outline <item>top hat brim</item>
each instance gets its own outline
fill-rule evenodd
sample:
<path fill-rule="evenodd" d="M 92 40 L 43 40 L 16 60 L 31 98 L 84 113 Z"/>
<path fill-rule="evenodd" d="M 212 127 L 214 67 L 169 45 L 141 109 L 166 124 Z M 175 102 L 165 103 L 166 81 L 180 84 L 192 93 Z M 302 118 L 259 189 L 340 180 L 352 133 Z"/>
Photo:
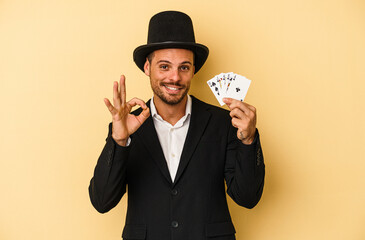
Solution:
<path fill-rule="evenodd" d="M 133 58 L 137 66 L 144 72 L 144 65 L 146 61 L 146 57 L 152 52 L 156 50 L 163 49 L 173 48 L 186 49 L 191 50 L 194 54 L 194 62 L 195 70 L 194 74 L 198 72 L 205 62 L 209 54 L 209 49 L 205 46 L 201 44 L 188 42 L 174 42 L 166 42 L 152 43 L 140 46 L 135 49 L 133 53 Z"/>

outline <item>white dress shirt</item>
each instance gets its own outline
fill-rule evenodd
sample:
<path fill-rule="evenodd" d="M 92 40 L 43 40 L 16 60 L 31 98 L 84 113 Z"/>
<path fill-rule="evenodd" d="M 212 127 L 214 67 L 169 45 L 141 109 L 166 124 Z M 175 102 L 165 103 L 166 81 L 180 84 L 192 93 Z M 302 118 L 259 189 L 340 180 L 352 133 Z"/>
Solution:
<path fill-rule="evenodd" d="M 172 181 L 174 181 L 179 164 L 181 155 L 185 141 L 190 122 L 191 109 L 192 103 L 191 97 L 188 94 L 187 105 L 186 103 L 185 115 L 174 125 L 172 125 L 163 119 L 157 112 L 152 98 L 150 103 L 150 107 L 151 113 L 160 144 L 162 148 L 165 157 Z"/>

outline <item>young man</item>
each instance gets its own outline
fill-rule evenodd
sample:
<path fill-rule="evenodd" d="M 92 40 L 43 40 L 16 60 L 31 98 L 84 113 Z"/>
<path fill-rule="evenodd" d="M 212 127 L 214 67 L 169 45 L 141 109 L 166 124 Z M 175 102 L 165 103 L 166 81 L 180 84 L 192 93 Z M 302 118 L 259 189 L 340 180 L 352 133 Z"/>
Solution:
<path fill-rule="evenodd" d="M 115 207 L 128 188 L 128 208 L 125 226 L 123 232 L 123 239 L 173 240 L 201 240 L 205 239 L 228 240 L 235 239 L 235 232 L 227 205 L 224 181 L 227 185 L 227 192 L 236 203 L 247 208 L 253 208 L 260 200 L 263 189 L 265 170 L 258 132 L 256 128 L 256 112 L 254 107 L 242 102 L 228 98 L 224 100 L 231 112 L 205 103 L 187 94 L 194 75 L 203 65 L 208 55 L 208 48 L 203 45 L 195 43 L 194 31 L 190 17 L 181 12 L 169 11 L 156 14 L 150 20 L 147 44 L 139 47 L 134 51 L 134 59 L 137 65 L 150 79 L 150 83 L 154 94 L 152 99 L 146 103 L 138 97 L 126 102 L 125 76 L 121 76 L 119 85 L 115 82 L 113 88 L 113 104 L 106 98 L 105 103 L 112 115 L 112 122 L 106 144 L 97 163 L 89 188 L 90 198 L 93 205 L 99 212 L 104 213 Z M 137 105 L 141 107 L 130 114 L 132 107 Z"/>

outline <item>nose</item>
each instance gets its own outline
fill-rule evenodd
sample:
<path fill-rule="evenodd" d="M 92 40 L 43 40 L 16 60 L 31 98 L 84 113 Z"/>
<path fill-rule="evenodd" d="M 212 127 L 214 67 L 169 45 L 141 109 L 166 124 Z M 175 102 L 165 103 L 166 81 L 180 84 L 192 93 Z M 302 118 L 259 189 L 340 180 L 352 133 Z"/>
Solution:
<path fill-rule="evenodd" d="M 180 79 L 179 69 L 177 68 L 173 69 L 170 71 L 170 80 L 176 82 L 178 82 Z"/>

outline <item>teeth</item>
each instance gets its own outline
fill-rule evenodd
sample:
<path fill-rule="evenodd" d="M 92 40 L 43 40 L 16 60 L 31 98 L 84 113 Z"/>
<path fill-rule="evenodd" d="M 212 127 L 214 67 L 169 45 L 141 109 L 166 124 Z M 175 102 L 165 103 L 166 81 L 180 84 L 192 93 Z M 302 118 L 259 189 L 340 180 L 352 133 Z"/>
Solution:
<path fill-rule="evenodd" d="M 176 88 L 168 86 L 165 85 L 165 87 L 171 90 L 178 90 L 178 88 Z"/>

